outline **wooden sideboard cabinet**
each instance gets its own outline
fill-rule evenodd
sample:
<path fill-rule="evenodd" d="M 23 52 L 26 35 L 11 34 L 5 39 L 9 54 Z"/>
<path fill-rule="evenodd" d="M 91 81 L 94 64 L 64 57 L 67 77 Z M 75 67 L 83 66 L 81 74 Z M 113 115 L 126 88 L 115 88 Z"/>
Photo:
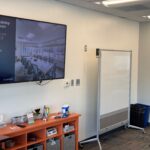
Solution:
<path fill-rule="evenodd" d="M 34 124 L 30 125 L 26 124 L 24 128 L 16 126 L 16 125 L 9 124 L 5 127 L 0 129 L 0 136 L 8 136 L 11 141 L 15 142 L 9 147 L 8 143 L 8 139 L 7 142 L 0 142 L 1 145 L 3 145 L 3 149 L 6 150 L 34 150 L 37 148 L 37 150 L 42 150 L 40 149 L 47 150 L 78 150 L 78 135 L 79 117 L 80 115 L 76 113 L 72 113 L 66 118 L 61 118 L 57 119 L 53 118 L 58 114 L 54 114 L 50 115 L 47 121 L 41 120 L 36 120 Z"/>

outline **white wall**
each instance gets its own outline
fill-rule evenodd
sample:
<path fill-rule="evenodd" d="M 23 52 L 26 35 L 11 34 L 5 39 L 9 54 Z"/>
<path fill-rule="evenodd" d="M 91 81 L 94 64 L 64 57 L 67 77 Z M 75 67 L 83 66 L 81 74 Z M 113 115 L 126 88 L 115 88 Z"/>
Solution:
<path fill-rule="evenodd" d="M 138 81 L 138 102 L 145 104 L 150 105 L 150 91 L 149 93 L 150 85 L 150 71 L 149 67 L 150 61 L 150 57 L 149 59 L 150 53 L 150 23 L 146 22 L 147 23 L 141 23 L 140 26 L 140 34 L 139 51 L 139 64 Z"/>
<path fill-rule="evenodd" d="M 103 14 L 85 9 L 49 0 L 0 0 L 0 14 L 7 15 L 52 22 L 67 24 L 68 29 L 67 34 L 66 66 L 66 79 L 74 79 L 81 78 L 81 86 L 77 87 L 63 88 L 63 80 L 58 80 L 52 81 L 47 85 L 43 86 L 39 86 L 34 83 L 35 82 L 3 85 L 0 85 L 0 113 L 4 114 L 6 118 L 17 115 L 21 115 L 29 111 L 33 108 L 47 104 L 51 106 L 51 111 L 53 112 L 60 111 L 61 107 L 64 103 L 68 103 L 71 107 L 71 111 L 77 112 L 81 114 L 80 125 L 80 140 L 94 135 L 96 126 L 96 104 L 97 82 L 97 61 L 95 55 L 95 48 L 116 49 L 133 50 L 133 60 L 132 83 L 132 101 L 136 103 L 137 95 L 137 78 L 138 50 L 139 28 L 139 23 L 130 21 L 124 19 Z M 84 52 L 84 46 L 86 43 L 88 47 L 88 52 Z"/>
<path fill-rule="evenodd" d="M 140 27 L 139 46 L 139 57 L 138 80 L 138 99 L 137 97 L 138 102 L 143 104 L 150 105 L 150 91 L 149 93 L 150 85 L 150 71 L 149 67 L 150 61 L 149 57 L 150 55 L 150 41 L 149 43 L 150 35 L 150 23 L 148 22 L 144 22 L 146 23 L 140 23 Z M 149 123 L 150 121 L 150 115 L 149 117 Z"/>

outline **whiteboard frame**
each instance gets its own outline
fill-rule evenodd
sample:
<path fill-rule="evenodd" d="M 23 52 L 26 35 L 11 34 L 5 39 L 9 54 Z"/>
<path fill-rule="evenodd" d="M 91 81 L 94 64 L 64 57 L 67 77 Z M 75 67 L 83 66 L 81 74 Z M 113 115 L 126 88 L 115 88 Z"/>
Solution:
<path fill-rule="evenodd" d="M 129 52 L 130 54 L 130 62 L 129 77 L 129 94 L 128 98 L 129 96 L 128 105 L 128 116 L 127 121 L 128 119 L 127 125 L 124 125 L 128 127 L 128 128 L 132 128 L 136 129 L 144 131 L 142 132 L 145 133 L 145 132 L 144 128 L 138 127 L 130 124 L 130 113 L 131 97 L 131 85 L 132 69 L 132 50 L 116 50 L 110 49 L 112 50 L 106 49 L 99 49 L 98 66 L 99 70 L 98 79 L 99 77 L 98 81 L 99 80 L 98 86 L 97 107 L 97 113 L 98 111 L 97 118 L 97 128 L 98 126 L 97 132 L 98 130 L 97 135 L 100 135 L 100 126 L 101 128 L 100 124 L 101 116 L 100 111 L 101 111 L 100 107 L 101 103 L 101 96 L 100 98 L 101 92 L 100 94 L 101 90 L 101 55 L 102 57 L 101 52 L 104 51 L 119 52 Z"/>
<path fill-rule="evenodd" d="M 129 67 L 130 65 L 129 72 L 129 88 L 128 103 L 128 116 L 127 118 L 128 122 L 127 124 L 129 128 L 130 124 L 130 112 L 131 96 L 131 77 L 132 73 L 131 75 L 132 67 L 131 69 L 132 65 L 132 50 L 115 50 L 103 49 L 99 49 L 98 66 L 98 80 L 99 78 L 98 85 L 98 93 L 99 93 L 98 95 L 97 102 L 97 106 L 98 104 L 97 109 L 98 109 L 97 112 L 98 112 L 97 117 L 97 128 L 99 123 L 99 128 L 96 130 L 98 131 L 97 134 L 100 134 L 101 126 L 101 112 L 100 114 L 101 110 L 100 106 L 101 104 L 101 96 L 99 95 L 101 95 L 101 70 L 102 58 L 101 60 L 102 55 L 102 51 L 118 52 L 123 52 L 121 53 L 128 52 L 129 52 L 130 56 L 129 55 L 130 59 L 130 62 Z"/>

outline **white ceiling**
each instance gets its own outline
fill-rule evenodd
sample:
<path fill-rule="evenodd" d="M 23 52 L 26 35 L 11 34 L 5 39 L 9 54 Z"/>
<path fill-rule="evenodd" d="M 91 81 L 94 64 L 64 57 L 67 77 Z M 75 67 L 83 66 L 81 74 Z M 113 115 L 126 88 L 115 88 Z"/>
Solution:
<path fill-rule="evenodd" d="M 140 22 L 149 21 L 148 19 L 141 17 L 144 16 L 150 15 L 150 0 L 140 0 L 137 2 L 128 3 L 119 5 L 116 5 L 112 7 L 105 7 L 104 5 L 100 4 L 101 5 L 96 5 L 94 2 L 99 0 L 56 0 L 59 1 L 64 2 L 69 4 L 78 6 L 86 8 L 100 12 L 101 12 L 114 15 L 117 16 Z M 104 0 L 100 0 L 98 1 L 102 1 Z"/>

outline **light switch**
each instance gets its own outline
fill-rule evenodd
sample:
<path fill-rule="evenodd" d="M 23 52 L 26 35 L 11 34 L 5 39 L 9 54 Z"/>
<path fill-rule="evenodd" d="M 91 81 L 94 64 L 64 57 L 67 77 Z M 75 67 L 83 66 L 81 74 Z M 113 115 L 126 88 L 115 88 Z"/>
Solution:
<path fill-rule="evenodd" d="M 80 86 L 80 79 L 76 79 L 76 86 Z"/>
<path fill-rule="evenodd" d="M 72 78 L 71 82 L 71 86 L 74 86 L 74 80 Z"/>

